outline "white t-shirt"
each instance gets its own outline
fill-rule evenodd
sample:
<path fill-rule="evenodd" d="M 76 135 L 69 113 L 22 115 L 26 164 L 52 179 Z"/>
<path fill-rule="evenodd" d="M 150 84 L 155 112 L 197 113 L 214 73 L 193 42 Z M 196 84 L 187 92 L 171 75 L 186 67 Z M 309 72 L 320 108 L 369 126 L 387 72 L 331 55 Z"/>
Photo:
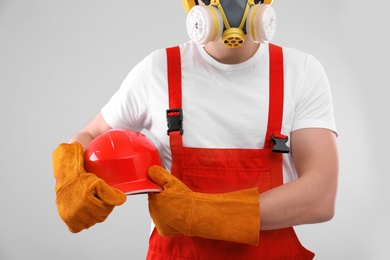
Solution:
<path fill-rule="evenodd" d="M 269 64 L 268 45 L 263 43 L 253 57 L 243 63 L 231 65 L 220 63 L 212 58 L 201 46 L 188 42 L 180 46 L 182 63 L 183 127 L 184 131 L 183 142 L 185 147 L 222 148 L 263 148 L 267 126 L 269 98 Z M 166 111 L 169 107 L 168 96 L 166 51 L 162 49 L 153 52 L 132 69 L 119 89 L 102 109 L 102 114 L 107 123 L 113 128 L 125 128 L 140 131 L 146 128 L 154 137 L 165 167 L 171 169 L 171 155 L 167 130 Z M 291 48 L 283 48 L 285 81 L 284 92 L 284 110 L 282 128 L 282 134 L 289 136 L 292 131 L 304 128 L 326 128 L 336 132 L 333 111 L 331 92 L 325 71 L 319 62 L 312 56 Z M 284 154 L 284 183 L 298 178 L 290 154 Z"/>

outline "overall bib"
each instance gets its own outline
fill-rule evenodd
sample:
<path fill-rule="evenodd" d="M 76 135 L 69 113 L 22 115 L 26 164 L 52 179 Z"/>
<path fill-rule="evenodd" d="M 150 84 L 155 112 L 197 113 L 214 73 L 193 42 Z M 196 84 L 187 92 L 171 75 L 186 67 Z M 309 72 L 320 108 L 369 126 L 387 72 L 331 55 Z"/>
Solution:
<path fill-rule="evenodd" d="M 286 152 L 287 137 L 281 134 L 284 91 L 283 54 L 281 48 L 270 44 L 270 96 L 268 125 L 264 149 L 217 149 L 184 147 L 182 139 L 182 117 L 181 66 L 180 49 L 176 47 L 167 49 L 168 69 L 169 103 L 170 108 L 167 112 L 172 159 L 172 167 L 171 172 L 191 189 L 196 192 L 211 193 L 221 193 L 256 187 L 261 193 L 283 184 L 282 159 L 282 152 Z M 292 259 L 313 259 L 314 254 L 303 247 L 299 241 L 292 227 L 268 231 L 260 231 L 260 237 L 258 246 L 186 236 L 161 237 L 155 228 L 150 238 L 147 259 L 169 260 L 192 259 L 222 260 L 237 259 L 249 260 Z"/>

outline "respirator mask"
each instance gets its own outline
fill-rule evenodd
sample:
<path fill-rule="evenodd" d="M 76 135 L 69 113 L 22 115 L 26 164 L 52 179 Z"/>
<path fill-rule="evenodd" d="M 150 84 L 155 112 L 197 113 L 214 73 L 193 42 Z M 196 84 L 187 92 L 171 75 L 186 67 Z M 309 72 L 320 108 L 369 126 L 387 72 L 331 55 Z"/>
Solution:
<path fill-rule="evenodd" d="M 272 39 L 275 33 L 276 23 L 276 17 L 274 9 L 272 7 L 273 0 L 207 0 L 201 1 L 206 5 L 199 5 L 198 0 L 182 0 L 183 6 L 188 13 L 186 25 L 188 34 L 191 40 L 197 44 L 203 45 L 221 38 L 226 47 L 231 48 L 237 48 L 243 45 L 246 36 L 249 39 L 258 43 L 267 43 Z"/>

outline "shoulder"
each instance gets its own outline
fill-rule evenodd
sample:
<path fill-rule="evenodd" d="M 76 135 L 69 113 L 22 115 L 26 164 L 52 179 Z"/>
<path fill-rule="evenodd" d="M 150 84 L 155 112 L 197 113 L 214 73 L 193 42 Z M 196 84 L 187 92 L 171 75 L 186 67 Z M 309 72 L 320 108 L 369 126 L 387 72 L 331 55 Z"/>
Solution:
<path fill-rule="evenodd" d="M 322 74 L 324 73 L 324 69 L 321 63 L 313 55 L 303 51 L 294 48 L 286 47 L 282 47 L 283 49 L 284 63 L 285 61 L 285 68 L 288 69 L 299 70 L 306 74 L 309 73 L 317 73 Z"/>
<path fill-rule="evenodd" d="M 132 69 L 135 71 L 143 71 L 141 72 L 149 71 L 153 73 L 165 72 L 167 67 L 167 49 L 178 47 L 180 51 L 180 55 L 182 60 L 191 57 L 195 50 L 194 44 L 191 44 L 191 41 L 186 43 L 181 44 L 174 46 L 169 46 L 160 48 L 155 50 L 151 52 Z"/>
<path fill-rule="evenodd" d="M 193 42 L 189 41 L 190 42 L 187 42 L 172 46 L 168 46 L 158 49 L 155 50 L 149 54 L 146 58 L 146 59 L 150 59 L 155 61 L 156 62 L 163 61 L 161 60 L 166 60 L 167 50 L 168 49 L 179 48 L 180 52 L 181 55 L 184 56 L 189 54 L 193 52 L 197 49 L 197 47 Z"/>

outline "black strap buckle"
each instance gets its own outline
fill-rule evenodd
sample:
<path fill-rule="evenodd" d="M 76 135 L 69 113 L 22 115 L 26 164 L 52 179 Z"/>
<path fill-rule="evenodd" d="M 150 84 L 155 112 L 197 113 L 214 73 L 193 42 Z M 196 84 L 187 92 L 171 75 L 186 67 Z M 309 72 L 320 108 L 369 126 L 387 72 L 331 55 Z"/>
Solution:
<path fill-rule="evenodd" d="M 290 150 L 286 143 L 288 142 L 288 136 L 281 135 L 277 137 L 276 138 L 274 134 L 272 134 L 272 140 L 274 143 L 274 144 L 272 148 L 273 153 L 274 152 L 285 153 L 289 153 L 290 151 Z"/>
<path fill-rule="evenodd" d="M 181 108 L 176 108 L 174 109 L 170 109 L 166 111 L 167 120 L 167 124 L 168 128 L 167 132 L 168 136 L 172 131 L 180 131 L 180 134 L 183 135 L 183 127 L 182 129 L 183 123 L 183 112 Z"/>

